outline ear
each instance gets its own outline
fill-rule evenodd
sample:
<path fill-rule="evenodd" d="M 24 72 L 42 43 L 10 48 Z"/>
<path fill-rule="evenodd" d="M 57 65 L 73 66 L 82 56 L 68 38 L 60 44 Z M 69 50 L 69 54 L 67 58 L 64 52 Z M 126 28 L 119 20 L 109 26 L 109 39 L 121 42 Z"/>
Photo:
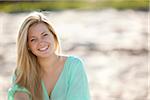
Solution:
<path fill-rule="evenodd" d="M 30 51 L 31 50 L 28 46 L 28 50 Z"/>
<path fill-rule="evenodd" d="M 27 43 L 27 49 L 30 50 L 31 50 L 28 44 L 28 41 Z"/>
<path fill-rule="evenodd" d="M 27 41 L 27 45 L 26 43 L 28 51 L 30 51 L 31 50 L 28 43 L 28 39 Z"/>

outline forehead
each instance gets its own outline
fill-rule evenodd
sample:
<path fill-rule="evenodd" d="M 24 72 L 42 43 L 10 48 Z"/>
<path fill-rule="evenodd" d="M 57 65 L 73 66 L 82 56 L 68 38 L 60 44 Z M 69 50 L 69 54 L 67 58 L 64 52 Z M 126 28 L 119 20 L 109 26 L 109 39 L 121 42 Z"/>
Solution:
<path fill-rule="evenodd" d="M 44 32 L 50 32 L 46 24 L 41 22 L 42 23 L 36 23 L 30 26 L 29 30 L 28 31 L 28 35 L 30 36 L 34 35 L 38 35 Z"/>

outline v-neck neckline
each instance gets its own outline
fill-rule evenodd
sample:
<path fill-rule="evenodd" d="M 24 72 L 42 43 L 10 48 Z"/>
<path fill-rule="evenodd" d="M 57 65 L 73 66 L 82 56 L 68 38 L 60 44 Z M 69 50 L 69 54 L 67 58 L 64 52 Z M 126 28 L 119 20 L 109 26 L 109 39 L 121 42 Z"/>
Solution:
<path fill-rule="evenodd" d="M 67 56 L 66 61 L 65 60 L 64 65 L 61 73 L 60 74 L 60 75 L 52 91 L 51 92 L 50 97 L 49 95 L 46 88 L 43 80 L 42 81 L 43 92 L 47 94 L 45 95 L 47 95 L 49 99 L 51 98 L 53 94 L 56 89 L 59 82 L 62 78 L 60 77 L 62 77 L 66 66 L 69 58 L 69 56 Z"/>

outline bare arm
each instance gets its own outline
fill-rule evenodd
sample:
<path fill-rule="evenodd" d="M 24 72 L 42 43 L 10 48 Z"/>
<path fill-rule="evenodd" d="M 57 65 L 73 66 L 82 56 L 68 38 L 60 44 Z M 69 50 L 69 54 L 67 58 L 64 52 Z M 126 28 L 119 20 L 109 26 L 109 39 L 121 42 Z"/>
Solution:
<path fill-rule="evenodd" d="M 29 100 L 29 97 L 27 93 L 20 92 L 16 92 L 14 96 L 14 100 Z"/>

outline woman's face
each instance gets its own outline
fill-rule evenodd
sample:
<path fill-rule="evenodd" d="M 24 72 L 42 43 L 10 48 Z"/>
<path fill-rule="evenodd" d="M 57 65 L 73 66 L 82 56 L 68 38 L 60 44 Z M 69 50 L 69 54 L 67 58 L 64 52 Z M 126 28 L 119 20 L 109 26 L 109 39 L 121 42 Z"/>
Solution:
<path fill-rule="evenodd" d="M 34 24 L 29 28 L 28 33 L 28 44 L 29 48 L 32 52 L 32 53 L 38 57 L 43 58 L 43 57 L 47 57 L 54 53 L 55 52 L 55 48 L 54 37 L 52 33 L 51 33 L 46 25 L 47 24 L 41 23 L 36 23 L 38 24 Z"/>

